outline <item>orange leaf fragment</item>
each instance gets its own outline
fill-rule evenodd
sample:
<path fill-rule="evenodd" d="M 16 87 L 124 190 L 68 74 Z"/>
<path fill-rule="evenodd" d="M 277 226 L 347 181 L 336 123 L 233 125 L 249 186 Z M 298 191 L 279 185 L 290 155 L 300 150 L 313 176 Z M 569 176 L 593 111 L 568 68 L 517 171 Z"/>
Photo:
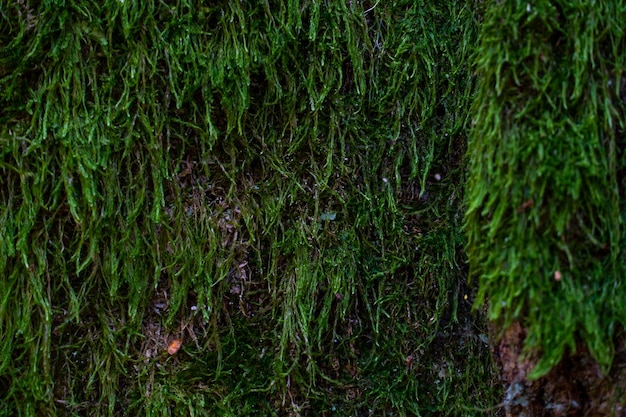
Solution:
<path fill-rule="evenodd" d="M 168 347 L 168 353 L 171 355 L 173 355 L 177 353 L 181 347 L 182 345 L 182 340 L 176 339 L 172 341 L 171 341 Z"/>

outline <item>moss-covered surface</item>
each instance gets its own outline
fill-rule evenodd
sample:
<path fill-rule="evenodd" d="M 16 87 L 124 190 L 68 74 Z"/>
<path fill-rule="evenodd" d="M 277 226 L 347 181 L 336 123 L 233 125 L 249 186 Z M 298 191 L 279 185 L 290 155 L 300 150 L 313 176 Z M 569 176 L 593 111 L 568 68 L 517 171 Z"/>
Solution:
<path fill-rule="evenodd" d="M 494 321 L 494 350 L 502 364 L 506 390 L 503 404 L 507 415 L 560 416 L 604 416 L 623 415 L 626 387 L 624 336 L 626 289 L 624 285 L 625 241 L 622 231 L 624 222 L 626 173 L 625 111 L 626 107 L 626 4 L 619 2 L 556 1 L 504 2 L 486 8 L 476 55 L 478 81 L 472 111 L 473 124 L 468 144 L 468 168 L 466 228 L 470 273 L 479 283 L 477 305 L 489 302 L 489 318 Z"/>
<path fill-rule="evenodd" d="M 482 320 L 470 311 L 473 295 L 468 286 L 463 234 L 463 166 L 472 84 L 470 58 L 477 42 L 479 2 L 348 2 L 273 1 L 169 2 L 118 0 L 2 1 L 0 9 L 0 327 L 0 416 L 84 415 L 235 415 L 481 415 L 501 399 Z M 184 342 L 177 354 L 168 356 L 167 345 L 176 338 Z"/>
<path fill-rule="evenodd" d="M 469 146 L 469 176 L 467 188 L 467 211 L 468 253 L 473 274 L 480 279 L 479 302 L 489 298 L 489 316 L 505 331 L 513 322 L 520 322 L 527 332 L 526 351 L 538 354 L 537 362 L 529 377 L 536 378 L 544 375 L 581 342 L 606 373 L 611 368 L 617 332 L 626 322 L 626 287 L 623 282 L 625 260 L 623 227 L 626 144 L 624 140 L 626 97 L 626 4 L 620 1 L 595 2 L 579 1 L 541 1 L 536 3 L 506 2 L 485 12 L 477 55 L 479 81 L 473 111 L 475 124 Z"/>

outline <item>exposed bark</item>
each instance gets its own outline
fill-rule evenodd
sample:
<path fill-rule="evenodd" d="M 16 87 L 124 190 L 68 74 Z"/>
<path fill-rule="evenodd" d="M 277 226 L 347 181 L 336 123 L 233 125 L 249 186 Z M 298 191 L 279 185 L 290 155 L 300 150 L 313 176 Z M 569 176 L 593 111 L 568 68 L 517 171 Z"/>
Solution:
<path fill-rule="evenodd" d="M 505 416 L 548 417 L 601 416 L 626 416 L 626 361 L 626 349 L 622 348 L 616 353 L 615 364 L 608 375 L 604 375 L 600 368 L 587 349 L 580 345 L 575 353 L 566 355 L 561 362 L 543 377 L 532 381 L 527 378 L 537 361 L 538 354 L 522 354 L 523 342 L 526 337 L 526 330 L 516 321 L 507 330 L 494 348 L 494 355 L 500 367 L 505 390 L 504 404 Z"/>

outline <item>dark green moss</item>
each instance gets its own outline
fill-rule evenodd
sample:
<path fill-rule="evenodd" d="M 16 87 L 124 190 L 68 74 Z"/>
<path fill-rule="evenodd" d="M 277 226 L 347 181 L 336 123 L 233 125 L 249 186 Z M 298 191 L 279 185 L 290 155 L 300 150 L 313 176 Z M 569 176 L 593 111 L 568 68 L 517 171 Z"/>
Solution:
<path fill-rule="evenodd" d="M 481 319 L 468 311 L 473 292 L 465 285 L 467 271 L 461 232 L 463 205 L 463 157 L 472 87 L 470 56 L 478 38 L 476 2 L 215 2 L 211 6 L 194 2 L 109 1 L 98 3 L 78 0 L 62 2 L 2 2 L 0 21 L 0 191 L 1 195 L 0 278 L 0 415 L 34 415 L 459 415 L 500 402 Z M 174 338 L 184 342 L 174 357 L 165 352 Z"/>

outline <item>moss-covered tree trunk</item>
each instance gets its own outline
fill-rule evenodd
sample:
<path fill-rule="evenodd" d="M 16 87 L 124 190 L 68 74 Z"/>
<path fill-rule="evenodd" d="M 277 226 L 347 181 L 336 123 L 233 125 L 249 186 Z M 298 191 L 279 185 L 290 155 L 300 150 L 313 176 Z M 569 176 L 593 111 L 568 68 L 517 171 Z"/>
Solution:
<path fill-rule="evenodd" d="M 504 405 L 509 415 L 622 415 L 621 407 L 626 406 L 623 327 L 626 322 L 626 295 L 623 223 L 625 212 L 625 151 L 626 55 L 626 5 L 621 1 L 541 1 L 537 2 L 495 2 L 486 9 L 477 52 L 478 86 L 473 113 L 473 130 L 468 148 L 469 170 L 466 223 L 471 274 L 478 279 L 480 288 L 477 303 L 489 303 L 489 318 L 494 321 L 495 352 L 501 361 L 507 384 Z"/>

